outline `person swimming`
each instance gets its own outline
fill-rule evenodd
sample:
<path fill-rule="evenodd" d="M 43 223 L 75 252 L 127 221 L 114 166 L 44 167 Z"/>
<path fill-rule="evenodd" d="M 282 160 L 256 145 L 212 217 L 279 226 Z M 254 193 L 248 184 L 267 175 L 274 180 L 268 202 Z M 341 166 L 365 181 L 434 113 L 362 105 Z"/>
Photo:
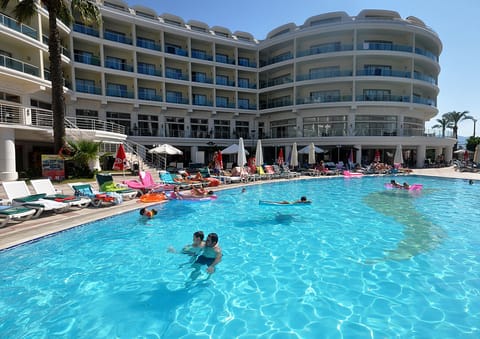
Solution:
<path fill-rule="evenodd" d="M 158 213 L 156 209 L 154 209 L 148 210 L 148 209 L 144 207 L 139 211 L 140 215 L 146 217 L 150 219 L 152 218 Z"/>

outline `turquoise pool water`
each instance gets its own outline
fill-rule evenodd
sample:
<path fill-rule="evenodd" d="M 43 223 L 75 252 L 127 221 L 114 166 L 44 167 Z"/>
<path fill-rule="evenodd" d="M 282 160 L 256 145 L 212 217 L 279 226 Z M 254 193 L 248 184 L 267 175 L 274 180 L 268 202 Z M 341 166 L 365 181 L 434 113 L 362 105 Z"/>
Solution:
<path fill-rule="evenodd" d="M 93 223 L 0 253 L 0 338 L 113 338 L 258 338 L 360 338 L 407 337 L 430 338 L 478 338 L 480 334 L 480 213 L 478 206 L 480 184 L 470 185 L 465 181 L 407 177 L 408 181 L 422 183 L 425 188 L 420 194 L 385 190 L 383 184 L 391 178 L 375 177 L 345 180 L 341 178 L 277 183 L 248 187 L 244 194 L 237 189 L 220 192 L 217 201 L 204 203 L 173 201 L 158 207 L 159 213 L 153 220 L 144 221 L 134 212 Z M 195 282 L 190 279 L 191 265 L 186 255 L 167 252 L 169 245 L 178 249 L 191 241 L 192 233 L 199 229 L 218 233 L 225 257 L 211 278 L 204 272 Z M 294 200 L 305 194 L 313 203 L 308 206 L 261 206 L 259 200 Z"/>

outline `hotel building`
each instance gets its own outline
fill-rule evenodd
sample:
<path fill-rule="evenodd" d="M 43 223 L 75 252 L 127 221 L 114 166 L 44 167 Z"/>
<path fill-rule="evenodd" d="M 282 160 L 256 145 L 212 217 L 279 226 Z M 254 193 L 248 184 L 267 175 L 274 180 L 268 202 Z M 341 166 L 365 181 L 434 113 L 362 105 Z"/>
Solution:
<path fill-rule="evenodd" d="M 254 149 L 258 139 L 262 140 L 266 162 L 273 162 L 279 146 L 285 147 L 287 156 L 294 141 L 301 147 L 312 143 L 326 150 L 325 159 L 345 161 L 352 150 L 356 162 L 371 162 L 377 149 L 382 152 L 382 160 L 387 161 L 398 145 L 402 146 L 406 163 L 413 166 L 423 167 L 427 151 L 436 156 L 443 154 L 449 162 L 455 139 L 438 137 L 425 132 L 425 123 L 437 115 L 439 60 L 442 44 L 437 34 L 416 17 L 401 18 L 398 13 L 386 10 L 364 10 L 352 17 L 342 11 L 309 17 L 300 27 L 290 22 L 272 30 L 264 40 L 257 40 L 250 34 L 191 20 L 187 22 L 172 14 L 159 15 L 151 9 L 140 6 L 130 7 L 121 0 L 98 1 L 103 21 L 89 27 L 77 21 L 70 28 L 59 22 L 63 51 L 62 59 L 65 82 L 67 138 L 80 136 L 109 143 L 132 142 L 147 146 L 169 143 L 184 151 L 183 163 L 210 161 L 214 150 L 232 145 L 242 136 L 248 149 Z M 39 154 L 52 152 L 53 146 L 48 53 L 48 14 L 42 7 L 31 21 L 19 24 L 11 14 L 15 0 L 1 13 L 0 21 L 0 180 L 15 180 L 20 172 L 37 165 Z"/>

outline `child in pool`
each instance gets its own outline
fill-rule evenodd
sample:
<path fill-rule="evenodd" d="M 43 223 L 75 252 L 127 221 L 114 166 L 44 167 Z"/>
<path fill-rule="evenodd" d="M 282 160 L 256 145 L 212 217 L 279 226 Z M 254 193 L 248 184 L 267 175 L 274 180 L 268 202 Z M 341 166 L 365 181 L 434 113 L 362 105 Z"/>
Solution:
<path fill-rule="evenodd" d="M 146 217 L 150 219 L 154 217 L 157 213 L 158 212 L 154 209 L 149 210 L 145 208 L 142 208 L 140 211 L 140 215 Z"/>

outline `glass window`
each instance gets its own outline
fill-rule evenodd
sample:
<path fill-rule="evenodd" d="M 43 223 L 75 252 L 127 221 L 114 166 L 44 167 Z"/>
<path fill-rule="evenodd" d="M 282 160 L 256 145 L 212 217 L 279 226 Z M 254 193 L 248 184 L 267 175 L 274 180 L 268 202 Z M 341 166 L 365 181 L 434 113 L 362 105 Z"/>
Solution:
<path fill-rule="evenodd" d="M 238 86 L 244 88 L 248 88 L 250 87 L 249 83 L 249 79 L 247 78 L 238 78 Z"/>
<path fill-rule="evenodd" d="M 284 119 L 286 120 L 282 120 L 272 121 L 270 125 L 272 138 L 281 138 L 296 137 L 296 119 Z"/>
<path fill-rule="evenodd" d="M 166 117 L 166 124 L 165 122 L 166 130 L 166 137 L 184 137 L 185 135 L 184 131 L 185 129 L 184 118 L 174 117 Z"/>
<path fill-rule="evenodd" d="M 240 98 L 238 100 L 238 108 L 245 109 L 249 109 L 249 100 L 250 99 Z"/>
<path fill-rule="evenodd" d="M 229 101 L 228 97 L 218 96 L 216 98 L 216 106 L 219 107 L 228 107 L 228 103 Z"/>
<path fill-rule="evenodd" d="M 214 120 L 214 133 L 213 137 L 216 138 L 230 139 L 231 138 L 230 131 L 230 121 L 228 120 Z"/>
<path fill-rule="evenodd" d="M 131 118 L 129 113 L 117 112 L 107 112 L 107 117 L 106 121 L 109 122 L 115 123 L 117 124 L 125 127 L 125 133 L 129 135 L 131 135 Z"/>
<path fill-rule="evenodd" d="M 321 136 L 325 137 L 332 136 L 343 136 L 347 135 L 347 116 L 344 115 L 332 116 L 308 117 L 303 119 L 303 137 L 317 137 Z"/>
<path fill-rule="evenodd" d="M 360 136 L 397 136 L 397 116 L 371 115 L 356 115 L 355 118 L 355 135 Z"/>
<path fill-rule="evenodd" d="M 329 90 L 327 91 L 318 91 L 310 92 L 310 101 L 313 102 L 333 102 L 340 101 L 340 91 L 338 90 Z"/>
<path fill-rule="evenodd" d="M 206 119 L 202 119 L 192 118 L 191 120 L 190 118 L 191 132 L 192 133 L 191 137 L 196 138 L 208 138 L 210 137 L 208 133 L 208 120 Z"/>

